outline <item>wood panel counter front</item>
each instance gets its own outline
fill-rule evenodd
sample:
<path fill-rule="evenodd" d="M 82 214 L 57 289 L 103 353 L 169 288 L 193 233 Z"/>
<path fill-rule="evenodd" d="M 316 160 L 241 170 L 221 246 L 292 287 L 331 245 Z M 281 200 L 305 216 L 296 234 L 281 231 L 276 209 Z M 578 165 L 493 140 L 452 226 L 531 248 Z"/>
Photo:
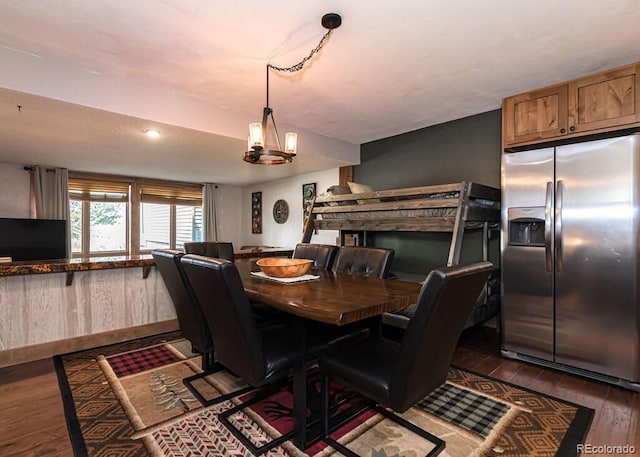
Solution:
<path fill-rule="evenodd" d="M 151 256 L 108 257 L 65 261 L 17 262 L 0 265 L 0 366 L 6 366 L 115 342 L 174 330 L 178 328 L 173 304 Z"/>

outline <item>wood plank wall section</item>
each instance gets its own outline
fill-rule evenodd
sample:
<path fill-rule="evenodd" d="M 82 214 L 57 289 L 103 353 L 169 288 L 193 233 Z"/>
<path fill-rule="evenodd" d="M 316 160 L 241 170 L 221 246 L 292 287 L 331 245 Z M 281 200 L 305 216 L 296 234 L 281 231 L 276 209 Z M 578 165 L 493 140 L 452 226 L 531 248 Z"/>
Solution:
<path fill-rule="evenodd" d="M 6 365 L 8 360 L 15 364 L 32 359 L 30 347 L 35 347 L 35 355 L 40 353 L 43 344 L 127 329 L 175 319 L 175 309 L 159 272 L 153 267 L 145 280 L 142 267 L 74 272 L 73 285 L 66 286 L 66 273 L 52 273 L 2 277 L 0 281 L 0 366 Z M 24 347 L 25 351 L 14 351 Z M 22 360 L 22 355 L 29 356 Z"/>

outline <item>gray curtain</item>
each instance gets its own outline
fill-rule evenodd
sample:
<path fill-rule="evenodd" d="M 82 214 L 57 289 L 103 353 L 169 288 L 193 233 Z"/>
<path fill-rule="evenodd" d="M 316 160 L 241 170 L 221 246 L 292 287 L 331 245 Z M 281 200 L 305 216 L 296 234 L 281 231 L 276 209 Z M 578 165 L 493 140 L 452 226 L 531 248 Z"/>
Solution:
<path fill-rule="evenodd" d="M 69 215 L 68 176 L 68 170 L 61 168 L 54 168 L 38 166 L 34 166 L 31 171 L 32 175 L 32 184 L 31 188 L 32 196 L 32 218 L 45 219 L 62 219 L 67 221 L 66 227 L 67 249 L 67 257 L 71 256 L 71 245 Z"/>
<path fill-rule="evenodd" d="M 206 183 L 203 188 L 203 205 L 204 227 L 204 241 L 218 241 L 219 232 L 218 225 L 216 208 L 217 190 L 217 185 L 210 183 Z"/>

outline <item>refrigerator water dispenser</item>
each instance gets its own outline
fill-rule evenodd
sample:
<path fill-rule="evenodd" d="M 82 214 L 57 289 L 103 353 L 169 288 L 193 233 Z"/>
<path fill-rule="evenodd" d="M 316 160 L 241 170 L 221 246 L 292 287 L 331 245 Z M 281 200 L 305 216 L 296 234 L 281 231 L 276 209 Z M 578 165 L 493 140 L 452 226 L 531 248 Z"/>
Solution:
<path fill-rule="evenodd" d="M 545 207 L 527 207 L 525 208 L 508 208 L 508 215 L 509 237 L 508 244 L 518 246 L 528 246 L 545 247 L 545 242 L 544 232 L 545 226 L 544 213 Z"/>

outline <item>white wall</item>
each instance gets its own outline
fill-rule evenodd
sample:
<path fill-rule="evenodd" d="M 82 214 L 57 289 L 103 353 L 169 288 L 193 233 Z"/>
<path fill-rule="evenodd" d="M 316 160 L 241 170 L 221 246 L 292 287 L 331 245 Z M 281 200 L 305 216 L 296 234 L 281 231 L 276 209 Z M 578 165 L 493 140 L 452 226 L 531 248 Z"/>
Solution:
<path fill-rule="evenodd" d="M 232 242 L 235 250 L 239 250 L 243 243 L 241 229 L 242 225 L 241 216 L 241 204 L 243 192 L 242 187 L 226 185 L 218 185 L 216 197 L 216 208 L 218 228 L 219 230 L 218 237 L 218 241 L 228 241 Z"/>
<path fill-rule="evenodd" d="M 0 163 L 0 217 L 17 218 L 30 218 L 30 205 L 29 201 L 30 197 L 30 184 L 29 173 L 23 169 L 23 165 Z"/>
<path fill-rule="evenodd" d="M 302 184 L 316 183 L 316 193 L 320 194 L 325 192 L 328 187 L 339 184 L 339 168 L 306 174 L 244 187 L 242 189 L 241 219 L 242 235 L 242 245 L 260 245 L 290 248 L 301 242 L 303 229 Z M 251 234 L 251 194 L 258 191 L 262 192 L 262 234 Z M 275 222 L 272 212 L 274 203 L 279 199 L 284 199 L 289 205 L 289 217 L 283 225 Z M 336 244 L 337 230 L 323 230 L 312 236 L 311 243 Z"/>

